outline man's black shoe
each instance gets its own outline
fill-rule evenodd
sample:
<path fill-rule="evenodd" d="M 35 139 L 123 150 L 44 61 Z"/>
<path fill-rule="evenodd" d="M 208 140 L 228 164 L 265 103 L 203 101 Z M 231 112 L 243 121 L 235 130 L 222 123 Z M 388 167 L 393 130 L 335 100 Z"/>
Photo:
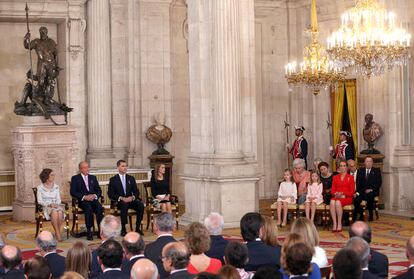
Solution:
<path fill-rule="evenodd" d="M 90 231 L 88 231 L 87 234 L 87 240 L 91 240 L 89 241 L 93 240 L 93 233 Z"/>

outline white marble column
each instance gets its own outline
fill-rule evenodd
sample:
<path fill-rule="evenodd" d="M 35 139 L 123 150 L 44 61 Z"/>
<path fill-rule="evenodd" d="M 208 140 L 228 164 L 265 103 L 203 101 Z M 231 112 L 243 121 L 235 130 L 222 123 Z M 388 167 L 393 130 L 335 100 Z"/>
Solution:
<path fill-rule="evenodd" d="M 242 63 L 242 55 L 252 51 L 251 45 L 246 43 L 254 39 L 254 32 L 241 32 L 243 20 L 251 22 L 254 18 L 253 10 L 247 13 L 245 9 L 253 9 L 251 1 L 225 0 L 196 0 L 188 2 L 189 44 L 191 151 L 182 177 L 185 185 L 185 198 L 186 212 L 181 219 L 183 224 L 194 221 L 200 221 L 213 210 L 219 212 L 224 215 L 225 225 L 229 227 L 238 226 L 240 219 L 246 212 L 258 210 L 257 184 L 258 179 L 257 174 L 256 154 L 247 156 L 243 151 L 242 138 L 244 130 L 242 116 L 244 110 L 255 111 L 255 102 L 242 102 L 242 93 L 246 89 L 242 79 L 242 64 L 254 72 L 254 63 Z M 255 129 L 249 128 L 248 134 L 255 133 Z M 256 151 L 255 146 L 248 151 Z M 240 16 L 243 10 L 245 16 Z"/>
<path fill-rule="evenodd" d="M 88 111 L 88 150 L 87 157 L 93 168 L 100 167 L 109 167 L 114 165 L 114 156 L 112 152 L 112 117 L 111 74 L 111 65 L 110 61 L 111 57 L 110 30 L 110 9 L 109 0 L 89 0 L 87 4 L 87 36 L 88 40 L 87 57 Z"/>

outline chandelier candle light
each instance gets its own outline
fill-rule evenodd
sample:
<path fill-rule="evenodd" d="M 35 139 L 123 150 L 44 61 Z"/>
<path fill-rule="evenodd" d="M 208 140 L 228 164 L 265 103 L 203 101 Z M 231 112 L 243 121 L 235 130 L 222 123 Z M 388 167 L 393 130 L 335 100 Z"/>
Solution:
<path fill-rule="evenodd" d="M 405 65 L 409 58 L 409 52 L 411 36 L 405 29 L 396 25 L 396 17 L 394 13 L 389 12 L 378 3 L 377 0 L 358 0 L 355 7 L 345 12 L 341 17 L 341 27 L 327 38 L 327 51 L 331 59 L 340 67 L 344 68 L 353 67 L 357 73 L 369 77 L 372 75 L 380 75 L 387 69 L 391 69 L 395 66 Z"/>
<path fill-rule="evenodd" d="M 318 41 L 319 28 L 318 27 L 316 5 L 316 0 L 312 0 L 311 5 L 311 27 L 307 30 L 311 36 L 311 41 L 309 45 L 305 47 L 303 61 L 299 65 L 299 71 L 297 71 L 297 62 L 292 62 L 286 65 L 285 66 L 285 76 L 289 84 L 293 84 L 304 85 L 312 89 L 313 94 L 317 95 L 321 89 L 327 89 L 332 84 L 344 78 L 342 68 L 334 64 L 325 53 L 325 49 Z"/>

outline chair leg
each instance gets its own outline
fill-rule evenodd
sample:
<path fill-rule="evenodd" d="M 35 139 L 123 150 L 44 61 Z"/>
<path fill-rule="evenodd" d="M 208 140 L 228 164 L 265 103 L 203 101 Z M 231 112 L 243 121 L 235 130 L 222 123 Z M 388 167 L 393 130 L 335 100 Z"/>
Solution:
<path fill-rule="evenodd" d="M 353 211 L 351 211 L 353 210 L 349 211 L 349 226 L 351 226 L 353 221 Z"/>
<path fill-rule="evenodd" d="M 379 212 L 378 205 L 379 204 L 375 203 L 374 207 L 376 218 L 377 221 L 379 218 Z"/>
<path fill-rule="evenodd" d="M 69 216 L 70 215 L 66 214 L 65 219 L 65 225 L 67 237 L 68 240 L 69 238 L 69 233 L 70 235 L 69 228 Z"/>
<path fill-rule="evenodd" d="M 36 229 L 35 238 L 38 236 L 40 224 L 39 220 L 39 216 L 37 219 L 36 217 Z"/>
<path fill-rule="evenodd" d="M 41 216 L 39 216 L 39 228 L 40 234 L 42 232 L 43 228 L 43 217 Z"/>
<path fill-rule="evenodd" d="M 179 214 L 178 209 L 175 213 L 176 223 L 176 228 L 178 231 L 179 225 Z"/>
<path fill-rule="evenodd" d="M 147 223 L 146 230 L 148 231 L 150 223 L 150 214 L 147 210 L 146 214 L 147 216 Z"/>
<path fill-rule="evenodd" d="M 275 212 L 272 208 L 271 212 L 271 216 L 272 220 L 275 220 L 275 215 L 274 217 Z"/>
<path fill-rule="evenodd" d="M 130 232 L 131 231 L 132 232 L 133 231 L 132 220 L 132 216 L 129 216 Z"/>
<path fill-rule="evenodd" d="M 154 218 L 153 214 L 151 212 L 151 217 L 150 215 L 151 221 L 151 232 L 154 232 L 153 228 Z"/>

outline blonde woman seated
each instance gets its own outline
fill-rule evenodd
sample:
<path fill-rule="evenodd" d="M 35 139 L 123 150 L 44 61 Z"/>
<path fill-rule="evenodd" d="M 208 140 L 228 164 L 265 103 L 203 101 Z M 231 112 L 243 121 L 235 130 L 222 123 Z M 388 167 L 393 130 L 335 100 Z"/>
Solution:
<path fill-rule="evenodd" d="M 285 169 L 284 174 L 284 181 L 280 184 L 278 193 L 277 204 L 277 211 L 278 217 L 277 224 L 278 226 L 282 224 L 282 226 L 286 226 L 287 221 L 288 205 L 291 204 L 296 204 L 297 194 L 297 189 L 296 185 L 293 181 L 292 177 L 292 173 L 289 169 Z M 282 209 L 283 211 L 283 223 L 281 219 Z"/>
<path fill-rule="evenodd" d="M 92 278 L 94 274 L 91 274 L 92 261 L 91 256 L 91 252 L 87 245 L 80 241 L 76 241 L 70 249 L 68 250 L 66 258 L 65 265 L 66 270 L 65 275 L 69 272 L 75 272 L 80 275 L 85 279 Z"/>
<path fill-rule="evenodd" d="M 54 183 L 55 174 L 54 174 L 52 169 L 46 168 L 42 170 L 39 176 L 42 183 L 37 188 L 37 199 L 39 204 L 43 206 L 43 213 L 46 220 L 51 220 L 52 225 L 55 231 L 56 239 L 58 242 L 62 241 L 61 236 L 61 227 L 63 223 L 64 217 L 64 209 L 61 204 L 60 187 Z"/>
<path fill-rule="evenodd" d="M 293 222 L 291 229 L 291 233 L 295 233 L 301 235 L 304 240 L 304 242 L 311 246 L 314 250 L 314 253 L 311 262 L 317 264 L 319 268 L 322 268 L 328 266 L 328 261 L 326 253 L 324 249 L 319 246 L 320 242 L 319 239 L 319 235 L 315 226 L 313 222 L 306 218 L 300 217 Z"/>
<path fill-rule="evenodd" d="M 260 239 L 266 244 L 272 247 L 276 247 L 280 246 L 278 238 L 278 228 L 275 221 L 271 218 L 267 216 L 263 216 L 264 223 L 260 231 Z"/>

